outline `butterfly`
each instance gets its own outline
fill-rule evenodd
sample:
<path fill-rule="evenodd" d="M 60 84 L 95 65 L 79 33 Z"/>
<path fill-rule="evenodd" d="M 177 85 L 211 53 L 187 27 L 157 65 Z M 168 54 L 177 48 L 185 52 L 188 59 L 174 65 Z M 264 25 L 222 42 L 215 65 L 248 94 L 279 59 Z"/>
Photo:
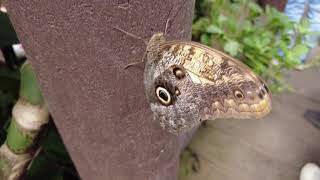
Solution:
<path fill-rule="evenodd" d="M 154 119 L 159 122 L 162 127 L 172 133 L 177 134 L 190 130 L 197 126 L 204 120 L 213 120 L 219 118 L 256 119 L 266 116 L 271 110 L 271 94 L 266 84 L 261 78 L 254 74 L 251 69 L 241 62 L 219 51 L 199 43 L 191 41 L 166 41 L 165 35 L 167 31 L 168 21 L 164 33 L 158 33 L 154 34 L 147 43 L 146 58 L 144 70 L 144 82 L 146 98 L 153 113 Z M 132 34 L 118 28 L 114 28 L 132 37 L 142 40 L 144 40 Z"/>
<path fill-rule="evenodd" d="M 144 81 L 146 97 L 154 116 L 155 120 L 159 121 L 161 126 L 173 133 L 177 133 L 184 132 L 198 125 L 201 121 L 208 120 L 213 120 L 219 118 L 255 119 L 265 117 L 271 110 L 271 94 L 266 84 L 261 78 L 254 74 L 252 70 L 241 62 L 221 52 L 202 44 L 190 41 L 166 41 L 165 37 L 163 33 L 157 33 L 152 36 L 146 48 L 147 57 L 144 70 Z"/>

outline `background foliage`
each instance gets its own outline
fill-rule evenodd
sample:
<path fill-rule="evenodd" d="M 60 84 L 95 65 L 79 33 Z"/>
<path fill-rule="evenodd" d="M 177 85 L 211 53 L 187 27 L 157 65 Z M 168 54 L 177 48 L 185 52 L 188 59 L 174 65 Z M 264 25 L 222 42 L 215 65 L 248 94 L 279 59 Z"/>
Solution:
<path fill-rule="evenodd" d="M 304 19 L 301 24 L 292 24 L 284 14 L 268 6 L 264 10 L 252 0 L 199 0 L 196 5 L 196 14 L 194 18 L 193 33 L 193 39 L 200 42 L 226 52 L 230 55 L 242 61 L 246 64 L 267 81 L 270 87 L 273 92 L 280 92 L 289 88 L 284 77 L 287 72 L 300 64 L 299 57 L 308 51 L 308 47 L 302 43 L 302 36 L 308 32 L 308 22 Z M 295 44 L 290 46 L 290 37 L 288 32 L 295 32 L 297 36 L 297 40 Z"/>

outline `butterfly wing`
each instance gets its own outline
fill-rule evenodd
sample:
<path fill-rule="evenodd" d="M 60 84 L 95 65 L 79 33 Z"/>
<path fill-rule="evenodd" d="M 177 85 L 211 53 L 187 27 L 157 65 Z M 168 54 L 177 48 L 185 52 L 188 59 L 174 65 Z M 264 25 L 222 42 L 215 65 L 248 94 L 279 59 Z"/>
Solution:
<path fill-rule="evenodd" d="M 189 129 L 200 124 L 199 121 L 204 120 L 212 120 L 218 118 L 261 118 L 270 112 L 271 108 L 271 97 L 265 83 L 257 76 L 245 65 L 239 61 L 218 51 L 203 45 L 193 42 L 178 41 L 166 42 L 161 34 L 156 34 L 151 39 L 147 49 L 147 61 L 145 65 L 145 70 L 144 79 L 147 99 L 154 114 L 155 119 L 159 120 L 161 125 L 170 131 L 176 133 Z"/>
<path fill-rule="evenodd" d="M 192 82 L 190 75 L 186 72 L 184 67 L 181 64 L 181 58 L 175 58 L 169 48 L 164 48 L 165 41 L 162 34 L 155 34 L 149 42 L 147 49 L 147 60 L 145 64 L 144 77 L 145 91 L 147 100 L 154 115 L 154 119 L 160 122 L 161 126 L 173 133 L 178 133 L 185 130 L 188 130 L 200 124 L 200 114 L 202 98 L 198 91 L 203 87 Z"/>
<path fill-rule="evenodd" d="M 163 44 L 164 52 L 169 52 L 174 59 L 179 59 L 179 63 L 184 67 L 194 83 L 202 87 L 200 93 L 202 98 L 201 111 L 201 118 L 208 120 L 219 118 L 262 118 L 271 111 L 271 95 L 266 85 L 258 76 L 253 73 L 251 69 L 241 62 L 221 52 L 198 43 L 181 41 L 174 41 Z"/>

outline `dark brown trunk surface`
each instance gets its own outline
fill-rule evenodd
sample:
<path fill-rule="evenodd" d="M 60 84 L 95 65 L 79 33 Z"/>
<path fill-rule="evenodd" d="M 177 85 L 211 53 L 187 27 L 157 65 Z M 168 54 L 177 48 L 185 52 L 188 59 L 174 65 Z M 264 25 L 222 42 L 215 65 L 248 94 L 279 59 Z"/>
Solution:
<path fill-rule="evenodd" d="M 141 60 L 145 47 L 144 43 L 113 29 L 112 26 L 116 26 L 127 31 L 147 39 L 157 32 L 163 31 L 169 11 L 174 6 L 171 16 L 172 18 L 184 0 L 143 0 L 137 1 L 121 0 L 97 1 L 69 0 L 65 1 L 55 0 L 10 0 L 6 3 L 11 20 L 14 26 L 39 79 L 42 89 L 56 124 L 83 180 L 101 180 L 120 179 L 141 180 L 145 179 L 168 180 L 176 180 L 180 150 L 188 139 L 187 135 L 176 136 L 162 130 L 160 126 L 152 121 L 152 115 L 145 98 L 143 80 L 143 66 L 123 70 L 122 68 L 129 63 Z M 188 0 L 179 13 L 170 29 L 170 39 L 190 39 L 194 0 Z"/>
<path fill-rule="evenodd" d="M 283 11 L 285 7 L 287 0 L 259 0 L 260 4 L 264 6 L 268 5 L 272 6 L 276 8 L 280 11 Z"/>

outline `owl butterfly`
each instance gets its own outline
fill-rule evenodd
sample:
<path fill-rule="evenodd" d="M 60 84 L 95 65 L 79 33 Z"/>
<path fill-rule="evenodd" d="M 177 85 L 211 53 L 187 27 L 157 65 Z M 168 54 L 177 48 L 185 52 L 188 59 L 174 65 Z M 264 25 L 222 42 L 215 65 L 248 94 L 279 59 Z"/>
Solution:
<path fill-rule="evenodd" d="M 146 97 L 154 116 L 155 120 L 159 121 L 161 126 L 173 133 L 179 133 L 187 131 L 198 125 L 204 120 L 213 120 L 219 118 L 234 118 L 241 119 L 262 118 L 270 112 L 271 108 L 271 95 L 265 83 L 256 75 L 243 63 L 221 52 L 214 49 L 198 43 L 189 41 L 166 41 L 164 33 L 157 33 L 152 36 L 147 44 L 146 53 L 148 58 L 145 62 L 144 75 L 144 81 Z"/>

